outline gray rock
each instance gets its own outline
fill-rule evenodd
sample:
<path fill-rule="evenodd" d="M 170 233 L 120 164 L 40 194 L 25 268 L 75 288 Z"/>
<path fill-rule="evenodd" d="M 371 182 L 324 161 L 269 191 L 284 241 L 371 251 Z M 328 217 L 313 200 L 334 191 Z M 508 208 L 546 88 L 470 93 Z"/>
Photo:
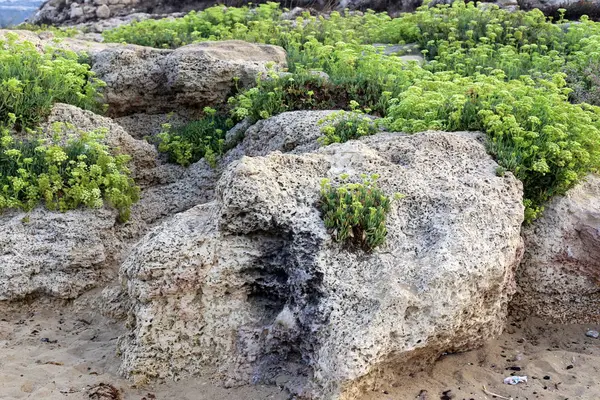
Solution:
<path fill-rule="evenodd" d="M 99 19 L 107 19 L 110 17 L 111 13 L 111 9 L 106 4 L 102 4 L 104 5 L 100 5 L 95 11 L 96 15 Z"/>
<path fill-rule="evenodd" d="M 524 316 L 535 315 L 554 322 L 567 323 L 600 323 L 600 234 L 600 176 L 590 175 L 587 180 L 569 191 L 566 196 L 557 197 L 546 205 L 543 215 L 530 226 L 523 228 L 523 235 L 526 245 L 526 251 L 517 273 L 518 290 L 513 303 L 516 312 L 521 311 Z"/>
<path fill-rule="evenodd" d="M 377 379 L 402 367 L 414 368 L 444 353 L 471 349 L 503 331 L 508 301 L 514 290 L 514 267 L 519 263 L 522 249 L 520 230 L 523 215 L 521 183 L 510 174 L 502 178 L 495 175 L 496 165 L 476 139 L 469 135 L 431 132 L 413 135 L 383 134 L 302 154 L 273 153 L 264 157 L 245 157 L 229 166 L 219 180 L 216 200 L 180 213 L 157 227 L 137 244 L 121 268 L 131 303 L 128 323 L 132 331 L 121 339 L 122 371 L 142 381 L 149 377 L 181 377 L 200 374 L 223 378 L 230 385 L 252 382 L 272 382 L 291 374 L 289 388 L 301 397 L 330 399 L 349 398 L 364 385 L 376 386 Z M 387 193 L 402 192 L 407 198 L 394 203 L 387 220 L 388 236 L 385 244 L 371 254 L 349 250 L 334 242 L 325 228 L 317 206 L 321 178 L 335 179 L 342 173 L 348 173 L 354 181 L 361 174 L 380 173 L 379 186 Z M 265 144 L 284 140 L 265 137 Z M 278 123 L 290 117 L 282 114 Z"/>
<path fill-rule="evenodd" d="M 115 276 L 115 271 L 118 265 L 114 256 L 117 252 L 117 244 L 112 229 L 116 222 L 117 212 L 110 210 L 76 210 L 65 213 L 53 212 L 42 209 L 37 209 L 29 213 L 15 212 L 0 214 L 0 301 L 13 301 L 36 296 L 43 296 L 64 299 L 73 299 L 104 281 Z"/>
<path fill-rule="evenodd" d="M 95 55 L 93 59 L 93 69 L 101 79 L 107 83 L 105 90 L 105 98 L 113 115 L 120 116 L 142 112 L 147 113 L 161 113 L 186 109 L 200 110 L 205 106 L 219 104 L 224 101 L 236 85 L 235 77 L 240 87 L 253 83 L 257 75 L 266 72 L 268 66 L 283 68 L 287 65 L 285 50 L 276 46 L 252 44 L 240 41 L 223 41 L 221 42 L 206 42 L 182 47 L 175 50 L 167 50 L 136 46 L 125 46 L 108 49 Z"/>

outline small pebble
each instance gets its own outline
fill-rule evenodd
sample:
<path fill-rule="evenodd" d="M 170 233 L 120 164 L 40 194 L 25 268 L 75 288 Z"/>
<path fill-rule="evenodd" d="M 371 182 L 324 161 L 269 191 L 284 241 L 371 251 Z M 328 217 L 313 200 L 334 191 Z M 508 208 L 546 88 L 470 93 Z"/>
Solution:
<path fill-rule="evenodd" d="M 542 378 L 545 380 L 549 380 L 552 378 L 548 375 L 547 375 Z"/>
<path fill-rule="evenodd" d="M 569 365 L 565 368 L 568 370 L 572 369 L 575 367 L 573 365 Z"/>
<path fill-rule="evenodd" d="M 586 332 L 586 336 L 594 338 L 598 338 L 600 335 L 600 333 L 598 331 L 594 330 L 588 330 L 590 331 Z"/>

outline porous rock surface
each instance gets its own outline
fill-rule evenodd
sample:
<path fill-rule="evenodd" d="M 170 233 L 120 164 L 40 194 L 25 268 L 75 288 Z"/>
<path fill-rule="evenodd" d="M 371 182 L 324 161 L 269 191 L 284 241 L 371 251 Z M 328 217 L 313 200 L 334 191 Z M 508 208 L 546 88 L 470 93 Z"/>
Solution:
<path fill-rule="evenodd" d="M 600 177 L 591 174 L 585 181 L 572 189 L 564 196 L 554 198 L 545 208 L 543 215 L 531 225 L 524 227 L 523 234 L 526 245 L 525 255 L 517 273 L 518 291 L 512 304 L 516 314 L 535 315 L 556 323 L 600 323 Z"/>
<path fill-rule="evenodd" d="M 0 301 L 13 301 L 35 296 L 40 296 L 64 299 L 73 299 L 97 285 L 111 273 L 113 278 L 117 267 L 114 255 L 118 253 L 113 230 L 117 217 L 116 212 L 111 210 L 76 210 L 65 213 L 53 212 L 39 208 L 27 214 L 20 212 L 11 212 L 0 215 Z"/>
<path fill-rule="evenodd" d="M 122 371 L 142 381 L 149 377 L 177 377 L 204 374 L 223 379 L 229 385 L 257 382 L 284 382 L 300 398 L 351 399 L 364 384 L 371 383 L 376 375 L 393 372 L 406 363 L 435 359 L 443 352 L 468 350 L 501 332 L 514 285 L 513 271 L 521 256 L 522 242 L 519 233 L 523 215 L 521 183 L 511 175 L 496 177 L 496 166 L 476 137 L 465 134 L 429 132 L 414 135 L 382 134 L 301 154 L 273 153 L 263 157 L 244 157 L 228 166 L 218 182 L 216 199 L 165 220 L 137 244 L 120 269 L 131 302 L 128 317 L 129 334 L 121 338 Z M 326 230 L 317 207 L 321 178 L 335 179 L 344 172 L 356 181 L 362 173 L 380 175 L 379 186 L 387 193 L 401 192 L 407 196 L 394 202 L 387 220 L 388 232 L 386 243 L 371 254 L 345 248 L 334 241 Z"/>
<path fill-rule="evenodd" d="M 106 49 L 93 57 L 93 70 L 107 85 L 104 91 L 111 115 L 120 116 L 142 112 L 151 114 L 189 109 L 200 110 L 205 106 L 223 103 L 236 85 L 235 78 L 239 87 L 253 83 L 257 75 L 266 72 L 269 66 L 278 69 L 287 67 L 285 50 L 277 46 L 253 44 L 241 41 L 222 41 L 218 42 L 205 42 L 181 47 L 175 50 L 157 49 L 132 45 Z"/>

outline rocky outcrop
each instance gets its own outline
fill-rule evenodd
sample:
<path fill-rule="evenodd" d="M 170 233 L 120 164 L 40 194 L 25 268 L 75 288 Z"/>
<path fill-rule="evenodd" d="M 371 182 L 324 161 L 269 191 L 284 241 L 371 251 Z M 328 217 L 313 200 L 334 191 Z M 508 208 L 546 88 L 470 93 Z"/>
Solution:
<path fill-rule="evenodd" d="M 572 20 L 576 20 L 583 15 L 587 15 L 594 19 L 600 18 L 600 3 L 595 0 L 516 0 L 521 8 L 525 10 L 538 9 L 548 15 L 558 16 L 559 14 L 558 9 L 565 9 L 565 18 Z"/>
<path fill-rule="evenodd" d="M 105 98 L 111 114 L 119 116 L 142 112 L 147 113 L 157 113 L 190 109 L 199 111 L 205 106 L 219 104 L 225 101 L 237 83 L 241 87 L 253 83 L 258 74 L 265 73 L 270 66 L 276 69 L 287 67 L 286 54 L 282 48 L 276 46 L 252 44 L 240 41 L 223 41 L 219 42 L 206 42 L 185 46 L 172 51 L 131 45 L 108 49 L 93 56 L 93 71 L 108 85 L 105 89 Z"/>
<path fill-rule="evenodd" d="M 536 315 L 553 322 L 562 323 L 600 323 L 600 177 L 591 174 L 587 180 L 569 191 L 565 196 L 555 198 L 546 206 L 542 217 L 523 229 L 526 246 L 526 251 L 522 263 L 518 269 L 518 290 L 513 303 L 516 315 Z"/>
<path fill-rule="evenodd" d="M 131 304 L 128 319 L 131 333 L 121 339 L 122 370 L 142 381 L 149 377 L 181 377 L 200 373 L 223 379 L 230 385 L 252 382 L 283 382 L 301 398 L 351 399 L 358 388 L 372 381 L 375 375 L 395 372 L 407 363 L 434 359 L 443 353 L 470 349 L 502 331 L 508 301 L 514 289 L 513 269 L 520 260 L 522 246 L 519 233 L 523 215 L 521 184 L 511 175 L 496 177 L 496 165 L 473 135 L 429 132 L 415 135 L 383 134 L 302 154 L 273 153 L 264 157 L 245 157 L 229 166 L 218 182 L 216 200 L 175 215 L 150 232 L 135 247 L 121 268 Z M 332 240 L 324 226 L 317 207 L 321 178 L 334 179 L 347 172 L 354 181 L 362 174 L 380 174 L 380 186 L 387 193 L 401 192 L 407 197 L 394 203 L 387 221 L 389 233 L 385 244 L 371 254 L 349 250 Z M 265 120 L 264 126 L 276 126 L 291 117 L 282 113 L 277 124 Z M 280 137 L 267 140 L 285 143 Z"/>
<path fill-rule="evenodd" d="M 41 6 L 39 11 L 30 19 L 35 24 L 70 25 L 100 21 L 100 22 L 133 14 L 150 14 L 159 15 L 200 10 L 219 4 L 227 6 L 240 6 L 247 5 L 248 1 L 236 0 L 226 0 L 222 1 L 208 0 L 96 0 L 92 1 L 82 0 L 48 0 Z M 406 11 L 412 11 L 418 6 L 422 4 L 422 0 L 404 0 L 400 1 L 382 0 L 344 0 L 340 1 L 318 0 L 295 0 L 291 1 L 281 2 L 284 7 L 308 7 L 323 10 L 351 8 L 364 10 L 368 8 L 380 11 L 389 11 L 393 12 Z M 267 2 L 265 0 L 256 0 L 254 4 Z"/>
<path fill-rule="evenodd" d="M 115 239 L 113 228 L 116 223 L 117 212 L 109 210 L 76 210 L 65 213 L 51 212 L 40 208 L 29 213 L 15 212 L 0 215 L 0 301 L 17 300 L 38 296 L 72 300 L 110 277 L 114 278 L 117 265 L 115 257 L 119 245 Z"/>

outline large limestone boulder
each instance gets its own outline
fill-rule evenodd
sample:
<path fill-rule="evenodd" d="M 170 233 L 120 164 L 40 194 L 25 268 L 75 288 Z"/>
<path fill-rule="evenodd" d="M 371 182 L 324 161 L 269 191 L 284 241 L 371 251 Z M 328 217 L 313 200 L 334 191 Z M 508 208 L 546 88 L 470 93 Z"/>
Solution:
<path fill-rule="evenodd" d="M 518 269 L 518 290 L 512 305 L 516 313 L 539 316 L 553 322 L 562 323 L 600 323 L 600 176 L 590 175 L 587 180 L 569 191 L 565 196 L 555 198 L 546 206 L 542 217 L 523 229 L 526 248 L 522 263 Z"/>
<path fill-rule="evenodd" d="M 182 377 L 199 373 L 223 379 L 229 385 L 260 381 L 282 383 L 302 398 L 351 399 L 363 385 L 373 383 L 378 375 L 387 374 L 437 358 L 441 353 L 468 350 L 501 332 L 514 285 L 514 269 L 520 260 L 522 247 L 520 232 L 523 215 L 521 184 L 511 175 L 497 177 L 495 164 L 475 136 L 427 131 L 417 135 L 383 134 L 302 154 L 274 153 L 264 157 L 245 157 L 227 167 L 218 184 L 216 200 L 193 208 L 166 220 L 138 243 L 120 269 L 128 291 L 130 333 L 121 339 L 122 370 L 141 381 L 154 377 Z M 344 172 L 356 181 L 360 174 L 380 173 L 379 186 L 387 193 L 401 192 L 407 197 L 394 203 L 387 220 L 388 236 L 385 244 L 370 254 L 349 250 L 331 239 L 317 208 L 321 178 L 335 179 Z"/>
<path fill-rule="evenodd" d="M 105 89 L 105 97 L 111 113 L 118 116 L 133 114 L 138 112 L 157 113 L 190 109 L 198 111 L 205 106 L 219 104 L 225 101 L 236 85 L 235 77 L 240 88 L 253 82 L 258 74 L 267 72 L 269 66 L 278 69 L 287 67 L 286 54 L 281 47 L 248 43 L 240 41 L 224 41 L 220 42 L 205 42 L 182 47 L 175 50 L 156 49 L 131 45 L 108 49 L 95 55 L 93 59 L 93 71 L 108 85 Z"/>
<path fill-rule="evenodd" d="M 117 212 L 109 210 L 76 210 L 65 213 L 52 212 L 39 208 L 29 213 L 13 212 L 0 215 L 0 301 L 11 301 L 40 296 L 64 299 L 73 299 L 107 279 L 114 278 L 118 263 L 115 257 L 119 246 L 114 236 L 113 228 L 116 223 Z"/>

